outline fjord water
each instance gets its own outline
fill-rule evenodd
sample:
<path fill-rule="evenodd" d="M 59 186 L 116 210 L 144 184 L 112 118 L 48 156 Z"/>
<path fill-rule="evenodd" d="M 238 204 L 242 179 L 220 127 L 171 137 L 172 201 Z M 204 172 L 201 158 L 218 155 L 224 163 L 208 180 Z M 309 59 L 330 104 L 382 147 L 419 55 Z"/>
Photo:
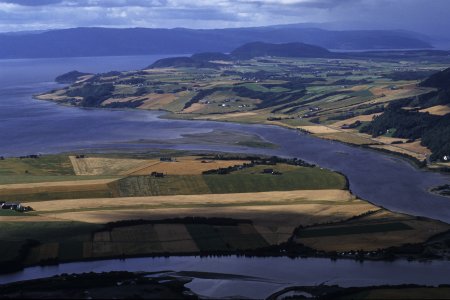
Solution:
<path fill-rule="evenodd" d="M 428 193 L 427 189 L 432 186 L 450 182 L 449 176 L 417 169 L 404 160 L 373 151 L 315 138 L 295 131 L 272 126 L 248 125 L 202 121 L 165 120 L 160 118 L 161 113 L 135 110 L 115 110 L 87 109 L 63 106 L 50 102 L 32 99 L 33 94 L 49 90 L 61 86 L 53 82 L 56 76 L 72 70 L 78 70 L 84 72 L 105 72 L 113 70 L 129 70 L 142 68 L 150 64 L 161 56 L 135 56 L 131 57 L 105 57 L 46 59 L 0 60 L 0 155 L 11 156 L 40 153 L 55 153 L 64 151 L 84 149 L 135 149 L 140 150 L 157 147 L 181 149 L 215 150 L 241 152 L 246 152 L 297 157 L 343 173 L 348 177 L 351 190 L 361 198 L 395 211 L 433 218 L 450 222 L 450 199 Z M 188 144 L 170 145 L 136 142 L 140 140 L 165 140 L 177 138 L 184 134 L 209 132 L 216 129 L 238 131 L 257 134 L 269 141 L 279 145 L 279 149 L 255 149 L 226 145 L 202 144 Z"/>
<path fill-rule="evenodd" d="M 449 176 L 419 170 L 404 160 L 373 151 L 315 138 L 295 131 L 271 126 L 237 124 L 200 121 L 179 121 L 160 119 L 161 113 L 132 110 L 101 110 L 61 106 L 54 103 L 31 99 L 33 94 L 60 87 L 52 80 L 58 75 L 75 69 L 86 72 L 104 72 L 114 70 L 138 69 L 146 66 L 160 57 L 154 56 L 127 57 L 6 60 L 0 60 L 0 155 L 11 156 L 39 153 L 52 153 L 83 149 L 132 149 L 143 150 L 150 147 L 246 152 L 297 157 L 343 173 L 348 177 L 352 191 L 362 198 L 395 211 L 429 217 L 450 222 L 450 199 L 430 194 L 426 190 L 431 186 L 449 182 Z M 201 259 L 197 257 L 180 257 L 164 259 L 148 258 L 63 264 L 59 266 L 30 268 L 18 273 L 0 276 L 0 283 L 44 277 L 67 272 L 78 272 L 120 270 L 173 270 L 214 271 L 220 272 L 262 277 L 264 281 L 216 280 L 196 279 L 189 286 L 201 294 L 220 297 L 225 295 L 227 290 L 235 290 L 236 294 L 260 298 L 284 286 L 292 284 L 319 284 L 326 281 L 346 285 L 360 285 L 412 283 L 431 284 L 447 283 L 450 268 L 447 262 L 419 263 L 397 262 L 393 263 L 379 262 L 358 262 L 347 260 L 335 262 L 325 259 L 252 258 L 236 257 Z M 179 137 L 183 134 L 209 132 L 215 129 L 238 131 L 257 134 L 269 141 L 280 145 L 278 149 L 255 149 L 225 145 L 203 144 L 180 144 L 171 145 L 134 142 L 141 139 L 162 141 Z"/>
<path fill-rule="evenodd" d="M 392 262 L 374 261 L 366 261 L 362 263 L 354 260 L 333 260 L 322 258 L 294 259 L 283 257 L 253 258 L 232 256 L 226 257 L 192 257 L 144 258 L 117 259 L 89 262 L 64 263 L 56 266 L 36 267 L 28 268 L 21 272 L 5 275 L 0 275 L 0 284 L 25 280 L 49 277 L 56 275 L 89 272 L 105 272 L 126 270 L 132 272 L 144 271 L 175 275 L 178 271 L 215 273 L 216 279 L 208 278 L 207 274 L 192 273 L 193 281 L 185 285 L 197 294 L 208 297 L 221 298 L 229 297 L 262 299 L 285 287 L 292 286 L 308 286 L 324 284 L 331 285 L 339 285 L 343 287 L 356 286 L 392 285 L 409 284 L 434 285 L 446 284 L 450 275 L 450 261 L 420 262 L 411 262 L 400 260 Z"/>

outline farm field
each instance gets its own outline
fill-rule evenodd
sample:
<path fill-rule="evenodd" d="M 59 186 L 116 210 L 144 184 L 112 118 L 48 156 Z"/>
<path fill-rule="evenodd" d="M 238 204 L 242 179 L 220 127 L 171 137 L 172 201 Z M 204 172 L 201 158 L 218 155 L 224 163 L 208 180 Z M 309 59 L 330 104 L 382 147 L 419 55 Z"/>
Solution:
<path fill-rule="evenodd" d="M 419 84 L 431 75 L 450 66 L 448 57 L 430 53 L 410 53 L 399 60 L 395 53 L 383 52 L 378 55 L 362 54 L 339 58 L 298 58 L 276 57 L 256 58 L 238 61 L 216 62 L 208 67 L 149 67 L 143 70 L 83 77 L 75 84 L 63 90 L 59 89 L 35 96 L 39 99 L 78 106 L 108 108 L 128 108 L 167 111 L 165 118 L 225 121 L 276 125 L 306 131 L 320 138 L 358 145 L 375 145 L 374 149 L 396 153 L 403 156 L 408 156 L 425 165 L 432 153 L 430 146 L 412 147 L 391 146 L 392 133 L 378 133 L 371 135 L 358 133 L 375 117 L 382 115 L 389 106 L 405 99 L 420 99 L 429 97 L 435 92 L 435 88 Z M 450 112 L 448 105 L 438 103 L 428 107 L 404 107 L 437 116 L 442 116 Z M 244 146 L 271 146 L 263 143 L 243 142 Z M 98 101 L 87 101 L 86 96 L 97 92 Z M 104 169 L 103 174 L 113 171 Z"/>
<path fill-rule="evenodd" d="M 20 201 L 27 200 L 29 201 L 61 199 L 74 198 L 99 197 L 107 197 L 111 195 L 107 185 L 116 179 L 95 179 L 93 180 L 81 180 L 49 182 L 9 184 L 0 185 L 0 197 L 5 201 Z"/>
<path fill-rule="evenodd" d="M 448 57 L 422 53 L 414 53 L 401 59 L 391 57 L 392 53 L 386 52 L 374 57 L 361 55 L 345 58 L 290 58 L 282 57 L 256 58 L 242 61 L 224 62 L 206 68 L 180 67 L 148 68 L 144 70 L 123 72 L 79 78 L 76 84 L 63 90 L 56 90 L 35 96 L 39 99 L 53 101 L 70 105 L 90 107 L 150 109 L 167 111 L 165 118 L 225 121 L 276 125 L 306 131 L 320 138 L 358 145 L 376 145 L 373 149 L 379 149 L 411 157 L 418 161 L 426 163 L 432 151 L 424 146 L 411 148 L 392 146 L 393 140 L 386 139 L 393 134 L 383 134 L 376 138 L 358 132 L 375 117 L 380 115 L 393 103 L 406 99 L 417 99 L 431 95 L 436 89 L 419 84 L 431 74 L 450 66 Z M 448 105 L 435 105 L 420 109 L 419 112 L 442 116 L 450 112 Z M 91 102 L 85 99 L 87 94 L 98 93 L 99 101 Z M 270 146 L 263 143 L 243 142 L 244 146 Z M 103 174 L 124 171 L 117 163 L 117 170 L 98 171 Z M 94 165 L 90 172 L 96 172 Z"/>
<path fill-rule="evenodd" d="M 393 213 L 385 210 L 380 210 L 373 213 L 354 220 L 343 222 L 336 224 L 313 226 L 300 231 L 296 236 L 297 241 L 313 248 L 328 251 L 349 251 L 359 249 L 366 251 L 373 251 L 382 248 L 402 245 L 400 237 L 406 239 L 411 243 L 419 243 L 428 239 L 438 233 L 448 230 L 450 226 L 447 224 L 439 222 L 424 222 L 413 217 L 405 215 Z"/>
<path fill-rule="evenodd" d="M 314 126 L 314 118 L 327 124 L 347 116 L 353 117 L 363 114 L 372 108 L 379 107 L 397 99 L 419 95 L 429 91 L 425 88 L 420 88 L 415 85 L 420 79 L 435 71 L 450 65 L 450 61 L 443 57 L 413 57 L 397 63 L 386 56 L 373 61 L 362 58 L 337 59 L 305 58 L 279 58 L 267 60 L 256 59 L 219 65 L 215 68 L 151 68 L 138 72 L 130 71 L 110 76 L 85 77 L 79 81 L 77 86 L 70 87 L 66 90 L 59 90 L 36 96 L 40 99 L 56 101 L 72 105 L 108 107 L 129 107 L 141 109 L 162 109 L 172 113 L 169 117 L 196 119 L 226 120 L 241 122 L 271 123 L 276 120 L 289 125 L 287 121 Z M 93 85 L 107 85 L 113 83 L 114 90 L 110 94 L 99 95 L 104 100 L 99 103 L 90 103 L 81 100 L 86 90 Z M 416 76 L 405 77 L 405 72 L 418 72 Z M 286 78 L 285 73 L 291 74 Z M 289 100 L 284 95 L 289 95 Z"/>
<path fill-rule="evenodd" d="M 19 201 L 25 206 L 31 206 L 33 211 L 23 213 L 0 209 L 0 241 L 3 245 L 0 264 L 19 260 L 28 266 L 44 262 L 77 260 L 110 257 L 174 254 L 184 253 L 189 254 L 242 251 L 255 251 L 288 242 L 306 246 L 319 251 L 344 251 L 358 249 L 373 250 L 413 243 L 422 243 L 435 235 L 449 230 L 450 226 L 439 222 L 392 213 L 357 198 L 348 191 L 346 178 L 340 174 L 292 159 L 245 157 L 221 155 L 199 155 L 171 152 L 170 157 L 162 153 L 144 154 L 72 155 L 52 157 L 43 156 L 38 158 L 8 159 L 1 161 L 13 175 L 35 178 L 30 182 L 0 185 L 0 196 L 7 201 Z M 50 176 L 67 178 L 71 180 L 38 182 L 37 178 Z M 33 174 L 19 175 L 24 165 L 33 167 Z M 54 161 L 53 165 L 45 167 L 44 161 Z M 161 173 L 162 177 L 152 176 L 149 172 Z"/>
<path fill-rule="evenodd" d="M 19 175 L 14 173 L 8 177 L 13 176 L 4 184 L 0 184 L 0 195 L 4 201 L 14 201 L 25 202 L 62 199 L 95 198 L 162 195 L 252 192 L 278 190 L 317 189 L 345 189 L 346 181 L 342 175 L 318 168 L 297 166 L 290 166 L 283 164 L 260 166 L 254 166 L 245 170 L 238 170 L 226 175 L 211 174 L 207 175 L 201 174 L 206 171 L 237 167 L 242 168 L 251 162 L 247 159 L 216 159 L 212 156 L 175 156 L 168 161 L 163 161 L 159 159 L 142 157 L 128 158 L 95 156 L 79 158 L 69 155 L 66 160 L 72 163 L 63 169 L 48 169 L 42 170 L 35 167 L 35 175 L 31 174 Z M 23 162 L 14 158 L 9 158 L 3 161 L 11 170 L 15 170 L 22 166 Z M 262 174 L 263 168 L 274 168 L 284 174 L 275 176 L 270 174 Z M 46 157 L 32 159 L 34 164 L 41 160 L 50 160 Z M 161 173 L 164 177 L 153 177 L 152 172 Z M 19 177 L 18 183 L 11 183 L 15 177 Z M 64 175 L 72 172 L 80 175 Z M 67 169 L 72 166 L 72 170 Z"/>
<path fill-rule="evenodd" d="M 448 105 L 439 105 L 420 110 L 420 112 L 427 112 L 433 115 L 437 115 L 442 116 L 450 113 L 450 106 Z"/>
<path fill-rule="evenodd" d="M 33 202 L 35 216 L 28 215 L 5 217 L 0 218 L 3 230 L 0 239 L 10 245 L 6 250 L 20 247 L 25 239 L 39 240 L 41 244 L 33 246 L 27 259 L 27 265 L 50 259 L 74 260 L 98 257 L 109 257 L 141 255 L 156 255 L 166 253 L 193 253 L 213 251 L 229 251 L 259 248 L 285 242 L 291 237 L 298 226 L 307 227 L 294 237 L 294 241 L 318 250 L 333 251 L 344 251 L 358 249 L 370 250 L 401 245 L 408 243 L 423 242 L 433 235 L 449 230 L 450 226 L 439 222 L 414 218 L 389 212 L 355 198 L 347 191 L 341 190 L 301 191 L 200 195 L 160 196 L 105 199 L 85 199 Z M 121 224 L 116 222 L 126 220 L 149 220 Z M 73 232 L 67 238 L 60 232 Z M 199 219 L 194 222 L 188 219 L 180 220 L 185 217 Z M 236 221 L 225 221 L 219 222 L 223 218 Z"/>

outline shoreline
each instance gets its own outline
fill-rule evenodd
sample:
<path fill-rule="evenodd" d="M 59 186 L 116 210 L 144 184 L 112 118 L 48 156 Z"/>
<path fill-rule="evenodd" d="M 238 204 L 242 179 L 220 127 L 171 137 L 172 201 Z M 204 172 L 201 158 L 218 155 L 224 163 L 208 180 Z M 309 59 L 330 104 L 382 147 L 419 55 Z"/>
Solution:
<path fill-rule="evenodd" d="M 377 258 L 365 257 L 363 252 L 362 254 L 353 254 L 350 256 L 345 255 L 343 256 L 327 253 L 322 253 L 318 254 L 317 250 L 311 249 L 309 250 L 317 252 L 314 254 L 307 254 L 295 252 L 296 253 L 289 252 L 291 245 L 286 244 L 281 246 L 280 245 L 272 247 L 262 254 L 256 253 L 260 251 L 238 251 L 234 252 L 226 251 L 214 251 L 207 253 L 182 253 L 184 252 L 176 253 L 169 253 L 171 254 L 164 253 L 158 254 L 130 256 L 116 257 L 92 258 L 81 260 L 74 260 L 78 262 L 83 261 L 89 261 L 115 259 L 139 257 L 157 257 L 180 256 L 198 256 L 202 257 L 213 256 L 231 256 L 233 255 L 249 257 L 277 257 L 281 256 L 292 257 L 315 257 L 328 258 L 332 260 L 341 259 L 350 259 L 359 261 L 370 260 L 392 261 L 394 259 L 402 259 L 402 257 L 387 257 Z M 275 126 L 300 132 L 301 130 L 287 126 L 282 126 L 278 124 L 265 124 L 255 123 L 247 125 L 270 126 Z M 48 265 L 66 263 L 67 261 L 62 262 L 56 261 L 48 261 L 47 264 L 38 264 L 35 266 L 44 265 Z M 240 124 L 246 124 L 240 122 L 220 120 L 220 121 L 215 120 L 214 122 L 232 122 Z M 381 151 L 386 154 L 391 155 L 396 155 L 396 153 L 389 151 Z M 399 156 L 414 165 L 408 158 L 403 155 L 397 155 Z M 430 258 L 417 257 L 411 260 L 415 260 L 430 259 Z M 167 113 L 159 115 L 158 118 L 166 118 Z M 353 146 L 358 146 L 358 145 L 337 141 L 339 142 Z M 347 176 L 345 174 L 341 173 L 346 179 L 347 183 L 349 183 Z M 380 150 L 378 149 L 373 149 L 362 146 L 358 147 L 367 148 L 371 150 Z M 186 119 L 190 121 L 200 121 L 193 119 Z M 125 110 L 119 108 L 113 110 Z M 101 109 L 99 108 L 87 108 L 90 109 Z M 209 120 L 200 120 L 203 121 L 211 121 Z M 351 191 L 350 186 L 347 187 Z M 366 200 L 366 202 L 373 203 Z M 320 137 L 316 136 L 314 137 L 318 138 Z M 432 260 L 436 258 L 431 258 Z"/>
<path fill-rule="evenodd" d="M 57 260 L 50 260 L 35 264 L 23 266 L 14 270 L 0 270 L 0 275 L 10 275 L 21 272 L 28 268 L 45 267 L 58 266 L 64 264 L 104 261 L 125 260 L 139 258 L 163 258 L 178 257 L 211 258 L 215 257 L 258 258 L 288 258 L 293 260 L 312 259 L 326 259 L 333 261 L 343 260 L 347 261 L 351 260 L 357 262 L 363 263 L 366 261 L 388 262 L 401 261 L 413 262 L 426 264 L 431 262 L 450 261 L 450 259 L 440 258 L 435 257 L 429 258 L 413 258 L 402 256 L 375 258 L 356 256 L 336 255 L 328 253 L 322 253 L 314 255 L 295 253 L 289 253 L 287 247 L 283 247 L 279 245 L 266 247 L 270 248 L 267 253 L 257 253 L 259 250 L 229 251 L 188 252 L 164 253 L 145 254 L 114 256 L 110 256 L 59 261 Z M 308 248 L 310 251 L 325 252 L 323 251 L 315 250 L 302 245 L 297 244 L 293 246 Z M 375 251 L 364 251 L 368 253 Z"/>
<path fill-rule="evenodd" d="M 446 175 L 446 174 L 450 173 L 450 168 L 442 167 L 430 167 L 426 161 L 422 161 L 410 155 L 403 153 L 380 148 L 371 148 L 370 145 L 361 145 L 339 140 L 328 139 L 318 136 L 298 127 L 278 122 L 263 123 L 253 122 L 247 123 L 237 120 L 231 120 L 223 119 L 217 120 L 209 119 L 206 114 L 204 119 L 170 117 L 172 116 L 183 115 L 182 114 L 162 109 L 150 109 L 128 108 L 91 107 L 84 107 L 65 103 L 61 103 L 58 101 L 50 99 L 43 99 L 39 98 L 40 94 L 35 94 L 30 97 L 36 100 L 49 102 L 68 107 L 72 107 L 84 109 L 120 111 L 139 111 L 146 112 L 144 111 L 160 113 L 156 118 L 167 120 L 197 121 L 201 122 L 204 121 L 222 123 L 232 123 L 241 125 L 258 126 L 273 126 L 284 129 L 291 130 L 321 139 L 341 143 L 350 146 L 372 150 L 399 158 L 402 158 L 416 168 L 419 169 Z M 389 145 L 388 143 L 383 145 Z M 260 148 L 259 146 L 254 148 Z"/>
<path fill-rule="evenodd" d="M 438 233 L 430 237 L 423 242 L 414 244 L 405 244 L 398 246 L 392 246 L 375 250 L 360 250 L 334 251 L 318 250 L 294 241 L 295 237 L 300 230 L 316 226 L 314 224 L 306 226 L 297 226 L 288 240 L 278 244 L 271 245 L 261 248 L 246 250 L 216 250 L 193 252 L 163 252 L 139 254 L 123 254 L 119 256 L 106 256 L 67 260 L 49 259 L 33 264 L 26 265 L 22 263 L 23 258 L 28 256 L 33 248 L 40 245 L 40 242 L 33 240 L 28 240 L 28 243 L 23 245 L 19 252 L 19 256 L 13 260 L 0 262 L 0 275 L 14 274 L 22 271 L 28 268 L 52 266 L 57 266 L 63 264 L 115 260 L 123 260 L 135 258 L 158 258 L 181 257 L 196 257 L 200 258 L 219 257 L 272 258 L 280 257 L 294 259 L 310 259 L 315 258 L 328 259 L 332 261 L 343 260 L 352 260 L 362 263 L 366 261 L 371 261 L 390 262 L 402 260 L 410 262 L 418 262 L 423 263 L 441 261 L 450 261 L 450 256 L 438 256 L 425 253 L 423 247 L 426 244 L 436 238 L 450 234 L 450 230 Z M 379 210 L 369 212 L 354 216 L 348 219 L 330 223 L 331 224 L 344 224 L 350 220 L 355 220 L 377 212 L 380 210 L 389 210 L 379 206 Z M 128 220 L 146 223 L 163 222 L 170 219 L 150 220 L 140 219 L 142 220 Z M 115 225 L 114 222 L 103 224 L 105 228 L 111 227 L 110 230 L 121 225 Z M 417 216 L 412 216 L 418 220 L 425 218 Z M 247 222 L 247 220 L 240 220 Z"/>
<path fill-rule="evenodd" d="M 192 119 L 180 119 L 167 117 L 171 115 L 176 115 L 176 113 L 165 111 L 158 118 L 169 120 L 197 121 L 209 121 L 216 122 L 233 123 L 243 125 L 254 125 L 269 126 L 273 126 L 284 129 L 291 130 L 311 136 L 319 139 L 331 141 L 336 142 L 350 146 L 358 148 L 362 148 L 375 151 L 403 159 L 409 163 L 416 168 L 422 170 L 444 174 L 450 173 L 450 168 L 440 167 L 442 168 L 431 168 L 427 163 L 407 154 L 380 148 L 371 148 L 370 145 L 360 145 L 339 140 L 327 139 L 313 134 L 303 129 L 293 126 L 286 124 L 280 124 L 279 122 L 273 123 L 248 123 L 230 120 Z M 151 111 L 162 111 L 160 110 L 148 110 Z M 138 110 L 140 109 L 132 108 L 134 110 Z"/>

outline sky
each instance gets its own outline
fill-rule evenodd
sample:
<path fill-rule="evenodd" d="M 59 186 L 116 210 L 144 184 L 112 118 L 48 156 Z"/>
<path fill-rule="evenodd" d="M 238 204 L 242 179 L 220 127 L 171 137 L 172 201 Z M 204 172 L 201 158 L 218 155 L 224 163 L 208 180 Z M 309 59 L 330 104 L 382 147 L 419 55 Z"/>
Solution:
<path fill-rule="evenodd" d="M 81 0 L 0 0 L 0 32 L 40 30 L 79 27 L 134 27 L 167 28 L 181 27 L 190 28 L 216 28 L 262 26 L 278 24 L 307 23 L 322 23 L 329 29 L 398 29 L 415 31 L 431 35 L 449 35 L 450 21 L 450 0 L 220 0 L 216 1 L 196 0 Z"/>

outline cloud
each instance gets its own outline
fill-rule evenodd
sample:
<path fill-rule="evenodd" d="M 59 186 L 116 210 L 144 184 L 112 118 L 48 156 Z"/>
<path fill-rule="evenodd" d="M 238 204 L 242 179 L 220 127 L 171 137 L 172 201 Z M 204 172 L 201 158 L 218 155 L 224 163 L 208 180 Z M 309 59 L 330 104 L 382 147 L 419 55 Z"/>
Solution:
<path fill-rule="evenodd" d="M 53 4 L 57 4 L 62 2 L 62 0 L 18 0 L 2 0 L 0 3 L 4 3 L 15 4 L 23 6 L 41 6 Z"/>
<path fill-rule="evenodd" d="M 319 23 L 340 24 L 337 28 L 348 29 L 345 24 L 360 24 L 362 28 L 391 28 L 434 31 L 440 28 L 450 26 L 447 15 L 450 10 L 450 1 L 444 0 L 280 0 L 199 0 L 195 1 L 187 0 L 30 0 L 0 0 L 0 31 L 10 31 L 57 28 L 105 26 L 106 27 L 164 27 L 213 28 L 269 25 L 274 24 L 303 23 L 308 22 Z"/>

